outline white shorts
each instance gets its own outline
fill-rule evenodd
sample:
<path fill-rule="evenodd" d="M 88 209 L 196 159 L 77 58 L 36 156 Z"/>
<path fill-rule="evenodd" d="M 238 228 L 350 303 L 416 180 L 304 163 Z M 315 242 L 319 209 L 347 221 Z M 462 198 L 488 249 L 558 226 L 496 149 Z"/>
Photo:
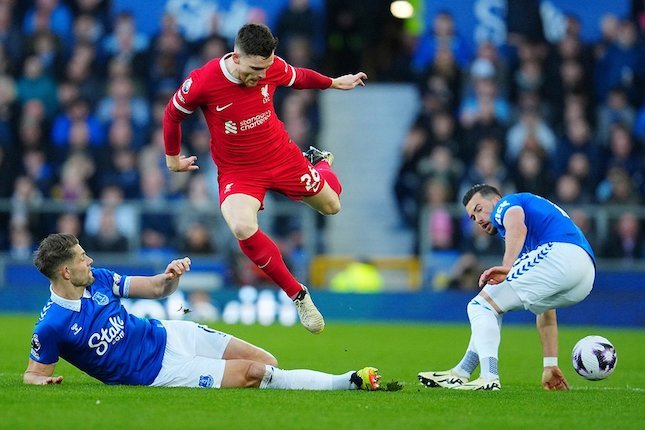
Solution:
<path fill-rule="evenodd" d="M 488 285 L 483 289 L 504 312 L 523 307 L 537 315 L 549 310 L 573 305 L 583 300 L 591 291 L 595 277 L 595 268 L 592 260 L 585 250 L 575 245 L 567 243 L 554 242 L 542 245 L 515 261 L 509 273 L 504 281 L 496 285 Z M 504 293 L 510 287 L 522 303 L 513 303 L 513 295 Z"/>
<path fill-rule="evenodd" d="M 220 388 L 225 368 L 225 361 L 222 357 L 232 337 L 227 334 L 190 321 L 168 320 L 160 321 L 167 331 L 167 340 L 161 369 L 151 386 Z"/>

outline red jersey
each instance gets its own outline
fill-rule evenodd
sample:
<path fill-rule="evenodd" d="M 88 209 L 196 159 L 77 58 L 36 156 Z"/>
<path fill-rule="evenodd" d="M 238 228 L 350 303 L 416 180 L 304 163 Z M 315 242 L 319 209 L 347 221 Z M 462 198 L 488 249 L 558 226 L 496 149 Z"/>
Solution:
<path fill-rule="evenodd" d="M 291 86 L 298 89 L 325 89 L 330 87 L 332 79 L 309 69 L 292 67 L 277 55 L 273 64 L 268 68 L 265 78 L 261 79 L 255 87 L 247 87 L 230 73 L 225 66 L 225 60 L 229 55 L 212 60 L 200 68 L 193 70 L 166 106 L 163 123 L 166 155 L 179 155 L 181 142 L 181 121 L 188 115 L 201 108 L 211 135 L 211 156 L 220 169 L 260 165 L 270 168 L 281 163 L 280 150 L 289 143 L 290 138 L 281 121 L 277 118 L 273 102 L 273 96 L 277 86 Z"/>

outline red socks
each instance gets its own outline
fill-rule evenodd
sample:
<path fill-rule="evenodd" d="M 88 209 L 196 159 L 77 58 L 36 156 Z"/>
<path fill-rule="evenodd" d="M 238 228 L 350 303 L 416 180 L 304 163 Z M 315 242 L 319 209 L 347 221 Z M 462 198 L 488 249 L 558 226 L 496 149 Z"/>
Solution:
<path fill-rule="evenodd" d="M 326 160 L 321 160 L 314 166 L 319 173 L 336 193 L 340 196 L 342 189 L 341 183 L 329 164 Z"/>
<path fill-rule="evenodd" d="M 244 254 L 262 270 L 291 298 L 295 297 L 302 289 L 301 285 L 289 271 L 276 244 L 265 234 L 259 229 L 252 236 L 244 240 L 238 240 L 239 245 Z"/>

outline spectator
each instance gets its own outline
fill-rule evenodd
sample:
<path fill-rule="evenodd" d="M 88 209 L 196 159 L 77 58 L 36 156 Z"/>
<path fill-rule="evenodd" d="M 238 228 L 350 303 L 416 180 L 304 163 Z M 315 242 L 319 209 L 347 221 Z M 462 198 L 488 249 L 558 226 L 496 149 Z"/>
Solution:
<path fill-rule="evenodd" d="M 2 73 L 12 72 L 11 65 L 18 65 L 23 56 L 24 43 L 23 36 L 15 21 L 12 6 L 11 2 L 2 2 L 0 5 L 0 49 L 3 59 L 0 69 Z"/>
<path fill-rule="evenodd" d="M 77 238 L 84 237 L 84 234 L 82 230 L 82 226 L 81 217 L 77 213 L 73 212 L 65 212 L 58 216 L 56 223 L 55 230 L 51 233 L 56 233 L 71 234 L 77 237 Z"/>
<path fill-rule="evenodd" d="M 96 117 L 92 115 L 88 101 L 81 98 L 70 100 L 63 113 L 57 115 L 53 122 L 51 134 L 51 140 L 55 147 L 58 154 L 56 160 L 63 160 L 67 155 L 74 139 L 72 137 L 74 126 L 83 126 L 87 135 L 87 146 L 92 149 L 96 150 L 105 144 L 105 133 L 101 124 Z"/>
<path fill-rule="evenodd" d="M 22 224 L 12 224 L 10 227 L 10 238 L 9 253 L 12 258 L 20 260 L 29 260 L 33 257 L 33 253 L 35 249 L 35 246 L 32 235 L 26 225 Z"/>
<path fill-rule="evenodd" d="M 479 263 L 478 256 L 472 253 L 465 253 L 460 256 L 452 267 L 450 276 L 448 280 L 447 288 L 452 290 L 469 291 L 477 291 L 479 278 L 485 268 Z"/>
<path fill-rule="evenodd" d="M 172 251 L 172 244 L 175 239 L 175 226 L 173 222 L 173 216 L 169 209 L 168 203 L 165 192 L 166 187 L 163 173 L 157 169 L 150 168 L 142 172 L 141 179 L 142 205 L 142 209 L 140 221 L 142 238 L 142 244 L 145 253 L 165 255 Z"/>
<path fill-rule="evenodd" d="M 24 18 L 23 27 L 24 33 L 28 35 L 40 32 L 41 31 L 50 30 L 60 37 L 64 46 L 69 46 L 72 39 L 71 29 L 72 27 L 72 13 L 68 6 L 59 0 L 36 0 L 34 5 L 28 10 Z"/>
<path fill-rule="evenodd" d="M 550 159 L 555 155 L 556 149 L 556 138 L 554 133 L 545 121 L 541 118 L 536 110 L 532 109 L 528 109 L 521 114 L 519 121 L 510 128 L 507 135 L 506 159 L 512 164 L 515 163 L 520 153 L 524 150 L 530 150 L 542 154 L 545 158 Z"/>
<path fill-rule="evenodd" d="M 562 174 L 557 180 L 555 186 L 555 192 L 552 198 L 553 201 L 561 205 L 569 206 L 585 204 L 590 202 L 588 197 L 583 192 L 581 185 L 578 181 L 577 178 L 569 174 Z"/>
<path fill-rule="evenodd" d="M 146 100 L 134 94 L 134 81 L 128 77 L 122 76 L 114 79 L 109 82 L 108 95 L 100 100 L 96 109 L 97 115 L 104 125 L 111 125 L 116 119 L 129 120 L 134 128 L 138 138 L 142 137 L 147 129 L 150 119 L 150 109 Z"/>
<path fill-rule="evenodd" d="M 149 39 L 145 34 L 138 31 L 136 27 L 136 22 L 134 18 L 130 13 L 122 12 L 116 17 L 113 31 L 104 38 L 104 47 L 109 59 L 117 58 L 130 64 L 132 70 L 135 75 L 142 78 L 146 76 L 147 65 L 146 62 L 146 51 L 149 45 Z"/>
<path fill-rule="evenodd" d="M 635 187 L 640 187 L 645 181 L 645 166 L 641 157 L 643 151 L 639 151 L 636 147 L 629 130 L 624 124 L 617 124 L 612 127 L 610 133 L 609 146 L 606 160 L 607 166 L 621 167 L 626 171 L 634 182 Z"/>
<path fill-rule="evenodd" d="M 610 90 L 605 103 L 599 107 L 598 111 L 597 130 L 597 137 L 601 143 L 607 142 L 609 138 L 611 127 L 617 124 L 623 124 L 629 131 L 633 128 L 635 121 L 635 111 L 629 104 L 626 93 L 622 88 L 618 87 Z"/>
<path fill-rule="evenodd" d="M 321 15 L 311 7 L 309 0 L 289 0 L 288 3 L 279 15 L 275 34 L 281 42 L 280 46 L 284 47 L 289 46 L 290 42 L 295 38 L 304 38 L 315 50 L 315 57 L 319 58 L 322 54 L 324 46 L 322 40 Z M 287 57 L 290 64 L 304 67 L 304 65 L 295 64 L 292 59 Z M 285 52 L 279 52 L 278 55 L 285 55 Z"/>
<path fill-rule="evenodd" d="M 55 81 L 49 76 L 45 74 L 42 62 L 39 57 L 32 55 L 25 60 L 22 76 L 18 80 L 17 85 L 18 95 L 18 99 L 23 105 L 31 100 L 38 100 L 43 104 L 45 117 L 49 119 L 53 116 L 57 108 L 56 103 L 57 96 Z"/>
<path fill-rule="evenodd" d="M 558 143 L 557 148 L 556 155 L 554 159 L 554 166 L 555 174 L 559 176 L 564 173 L 569 162 L 570 157 L 576 153 L 584 153 L 589 160 L 594 171 L 600 170 L 601 161 L 597 144 L 593 141 L 590 128 L 587 122 L 582 118 L 575 118 L 568 121 L 566 133 Z"/>
<path fill-rule="evenodd" d="M 601 181 L 596 190 L 597 199 L 600 203 L 617 204 L 640 204 L 641 198 L 635 191 L 633 182 L 628 172 L 621 167 L 615 166 L 611 166 L 608 171 L 605 179 Z"/>
<path fill-rule="evenodd" d="M 75 98 L 81 98 L 86 100 L 92 106 L 96 105 L 103 92 L 103 87 L 102 70 L 99 70 L 99 65 L 96 59 L 97 54 L 95 46 L 88 42 L 79 42 L 75 46 L 70 59 L 64 67 L 64 79 L 76 87 L 77 94 Z M 65 103 L 61 107 L 66 108 Z"/>
<path fill-rule="evenodd" d="M 455 28 L 455 23 L 452 15 L 448 12 L 438 12 L 434 18 L 431 28 L 419 38 L 412 62 L 412 71 L 419 73 L 424 70 L 433 63 L 438 51 L 441 47 L 447 47 L 452 53 L 456 61 L 462 68 L 467 66 L 472 56 L 471 49 L 465 41 L 458 34 Z"/>
<path fill-rule="evenodd" d="M 206 255 L 213 254 L 217 251 L 211 240 L 210 233 L 204 224 L 196 222 L 189 226 L 183 233 L 181 240 L 182 243 L 180 248 L 182 253 L 189 255 Z"/>
<path fill-rule="evenodd" d="M 117 227 L 114 209 L 106 206 L 102 208 L 100 216 L 100 226 L 97 233 L 88 235 L 85 240 L 84 246 L 88 252 L 108 252 L 112 253 L 128 251 L 129 247 L 128 241 L 126 237 L 120 233 Z"/>
<path fill-rule="evenodd" d="M 645 258 L 645 236 L 644 238 L 641 222 L 633 212 L 628 211 L 621 214 L 613 225 L 611 232 L 603 248 L 602 255 L 609 258 L 618 258 L 626 262 L 630 262 Z"/>
<path fill-rule="evenodd" d="M 461 103 L 459 110 L 459 116 L 461 125 L 466 128 L 471 127 L 482 113 L 482 106 L 486 103 L 492 103 L 495 118 L 503 124 L 506 124 L 510 118 L 510 108 L 508 102 L 502 97 L 497 94 L 497 88 L 493 79 L 494 75 L 494 69 L 490 62 L 483 60 L 477 60 L 470 69 L 474 80 L 474 93 L 465 96 Z"/>
<path fill-rule="evenodd" d="M 550 172 L 546 169 L 545 162 L 545 157 L 543 153 L 528 149 L 525 149 L 520 153 L 514 166 L 513 178 L 518 192 L 527 192 L 538 195 L 548 196 L 553 188 L 554 182 Z"/>
<path fill-rule="evenodd" d="M 137 211 L 133 208 L 131 204 L 125 202 L 122 189 L 115 185 L 105 185 L 100 192 L 99 199 L 94 201 L 87 209 L 84 226 L 86 234 L 97 235 L 100 229 L 101 215 L 105 207 L 113 210 L 116 220 L 116 224 L 119 232 L 127 238 L 132 243 L 137 243 L 140 230 L 140 226 Z"/>
<path fill-rule="evenodd" d="M 605 100 L 611 88 L 619 86 L 625 88 L 631 103 L 641 102 L 642 96 L 642 87 L 645 76 L 645 51 L 642 44 L 638 39 L 635 24 L 628 20 L 624 20 L 619 23 L 615 42 L 609 45 L 602 55 L 597 60 L 595 74 L 595 87 L 598 100 Z"/>

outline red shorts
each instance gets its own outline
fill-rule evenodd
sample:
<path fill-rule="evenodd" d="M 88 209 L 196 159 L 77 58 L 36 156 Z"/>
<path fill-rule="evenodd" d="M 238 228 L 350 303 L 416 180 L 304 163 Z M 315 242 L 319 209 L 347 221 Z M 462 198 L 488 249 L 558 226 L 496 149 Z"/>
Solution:
<path fill-rule="evenodd" d="M 229 195 L 236 194 L 245 194 L 256 198 L 262 205 L 267 190 L 277 191 L 293 200 L 300 200 L 304 197 L 314 196 L 324 188 L 325 180 L 303 155 L 301 151 L 296 144 L 292 143 L 285 147 L 285 150 L 276 155 L 281 162 L 275 167 L 267 169 L 262 166 L 250 167 L 243 169 L 220 169 L 218 173 L 219 195 L 220 206 Z"/>

